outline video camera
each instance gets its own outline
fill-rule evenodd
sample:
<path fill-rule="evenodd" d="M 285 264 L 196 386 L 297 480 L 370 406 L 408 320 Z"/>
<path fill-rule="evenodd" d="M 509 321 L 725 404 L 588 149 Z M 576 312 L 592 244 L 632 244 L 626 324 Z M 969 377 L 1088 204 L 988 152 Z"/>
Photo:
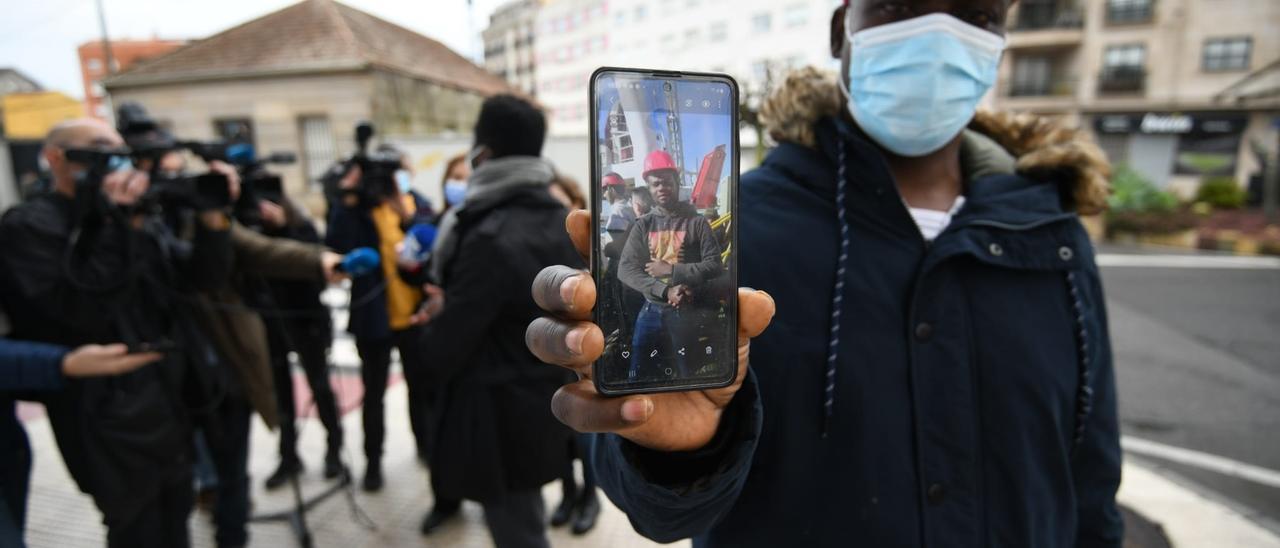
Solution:
<path fill-rule="evenodd" d="M 142 105 L 134 102 L 125 102 L 118 110 L 117 127 L 129 148 L 135 165 L 147 169 L 151 179 L 151 185 L 137 206 L 143 209 L 194 209 L 198 210 L 225 209 L 232 204 L 228 181 L 225 176 L 212 172 L 193 176 L 161 172 L 162 159 L 170 153 L 191 150 L 208 161 L 234 157 L 232 145 L 210 144 L 187 141 L 178 141 L 151 118 Z"/>
<path fill-rule="evenodd" d="M 342 170 L 343 177 L 355 166 L 361 168 L 361 179 L 358 187 L 344 192 L 357 193 L 363 203 L 376 203 L 388 197 L 393 197 L 399 193 L 395 178 L 396 172 L 403 169 L 403 155 L 392 151 L 382 151 L 368 152 L 369 144 L 376 132 L 375 126 L 368 122 L 361 122 L 356 127 L 355 133 L 357 148 L 356 154 L 347 162 Z"/>

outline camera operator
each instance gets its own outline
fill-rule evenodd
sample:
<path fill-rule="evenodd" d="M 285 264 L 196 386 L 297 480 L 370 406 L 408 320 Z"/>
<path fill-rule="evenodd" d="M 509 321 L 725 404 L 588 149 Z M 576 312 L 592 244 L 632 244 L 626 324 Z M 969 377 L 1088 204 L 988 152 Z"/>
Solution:
<path fill-rule="evenodd" d="M 187 520 L 191 507 L 191 408 L 203 404 L 212 391 L 203 374 L 208 345 L 181 304 L 167 297 L 175 291 L 214 287 L 225 282 L 230 253 L 229 219 L 215 208 L 197 211 L 189 245 L 180 245 L 153 217 L 137 214 L 132 206 L 148 191 L 149 176 L 128 168 L 121 156 L 111 155 L 111 162 L 83 160 L 85 150 L 119 149 L 124 143 L 116 131 L 100 121 L 85 119 L 60 123 L 48 134 L 42 153 L 50 167 L 54 192 L 43 194 L 8 211 L 0 223 L 0 304 L 13 316 L 13 338 L 75 347 L 87 344 L 123 341 L 135 349 L 149 346 L 165 349 L 164 358 L 154 365 L 116 377 L 66 380 L 64 389 L 44 398 L 50 421 L 68 470 L 81 489 L 94 498 L 108 529 L 108 547 L 169 547 L 189 545 Z"/>
<path fill-rule="evenodd" d="M 406 230 L 418 223 L 430 223 L 432 215 L 429 205 L 411 192 L 404 192 L 404 177 L 408 170 L 403 157 L 386 154 L 392 150 L 382 148 L 377 158 L 368 158 L 362 154 L 347 164 L 338 181 L 338 197 L 330 214 L 326 243 L 336 251 L 344 253 L 360 247 L 377 248 L 381 257 L 381 267 L 370 274 L 353 280 L 348 330 L 353 334 L 362 364 L 361 373 L 365 391 L 363 401 L 364 450 L 368 462 L 362 488 L 370 492 L 381 490 L 383 483 L 381 460 L 385 432 L 383 399 L 387 385 L 392 347 L 398 349 L 409 393 L 409 409 L 411 426 L 417 442 L 420 460 L 426 461 L 428 416 L 433 397 L 418 377 L 425 364 L 425 350 L 412 343 L 412 316 L 423 299 L 422 289 L 403 281 L 397 270 L 397 245 L 404 240 Z M 373 131 L 368 126 L 362 126 L 357 132 L 363 150 Z"/>
<path fill-rule="evenodd" d="M 345 471 L 340 457 L 344 436 L 333 391 L 329 382 L 328 351 L 332 344 L 332 322 L 329 310 L 319 298 L 327 284 L 311 280 L 267 280 L 267 288 L 274 306 L 290 312 L 275 321 L 267 320 L 267 332 L 281 425 L 279 445 L 280 463 L 276 471 L 265 480 L 265 487 L 270 490 L 284 485 L 290 477 L 302 471 L 304 466 L 297 452 L 297 429 L 294 423 L 296 410 L 292 372 L 288 356 L 291 351 L 296 353 L 307 380 L 318 415 L 328 434 L 328 446 L 324 463 L 324 478 L 333 479 Z M 306 213 L 282 193 L 278 195 L 264 194 L 255 206 L 263 234 L 276 239 L 286 239 L 317 246 L 321 241 L 320 235 Z"/>
<path fill-rule="evenodd" d="M 212 342 L 219 358 L 228 366 L 227 394 L 212 412 L 211 422 L 205 424 L 204 432 L 218 476 L 218 493 L 214 510 L 217 546 L 242 546 L 248 543 L 247 523 L 250 507 L 247 465 L 252 414 L 255 410 L 272 430 L 281 424 L 266 322 L 256 309 L 246 306 L 245 295 L 252 304 L 276 304 L 271 301 L 254 298 L 264 278 L 295 281 L 318 285 L 340 277 L 335 270 L 342 257 L 319 246 L 263 235 L 233 220 L 230 225 L 231 257 L 228 261 L 228 274 L 224 283 L 205 289 L 195 296 L 195 312 L 199 324 Z M 240 177 L 232 166 L 219 161 L 211 161 L 210 166 L 238 183 L 230 196 L 232 203 L 241 199 Z M 188 233 L 187 226 L 174 226 L 179 233 Z"/>

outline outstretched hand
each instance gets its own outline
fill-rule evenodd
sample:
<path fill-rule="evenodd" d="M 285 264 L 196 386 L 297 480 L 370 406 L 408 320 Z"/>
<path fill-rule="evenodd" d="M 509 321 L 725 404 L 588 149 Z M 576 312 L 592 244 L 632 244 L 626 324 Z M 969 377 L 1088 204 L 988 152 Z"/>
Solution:
<path fill-rule="evenodd" d="M 774 299 L 764 292 L 743 288 L 738 289 L 738 371 L 732 386 L 715 389 L 638 395 L 613 398 L 598 394 L 591 377 L 591 365 L 604 351 L 604 335 L 600 328 L 590 321 L 596 300 L 596 288 L 590 273 L 565 266 L 553 266 L 545 269 L 535 278 L 532 289 L 535 302 L 550 315 L 536 319 L 526 330 L 526 342 L 531 351 L 544 362 L 565 367 L 577 373 L 579 381 L 562 387 L 553 397 L 552 411 L 559 420 L 579 432 L 612 432 L 644 447 L 662 451 L 691 451 L 705 446 L 717 431 L 722 413 L 741 386 L 747 371 L 750 339 L 760 334 L 769 325 L 775 310 Z M 589 212 L 579 210 L 571 213 L 566 220 L 566 229 L 577 250 L 586 258 L 590 252 L 591 222 Z"/>

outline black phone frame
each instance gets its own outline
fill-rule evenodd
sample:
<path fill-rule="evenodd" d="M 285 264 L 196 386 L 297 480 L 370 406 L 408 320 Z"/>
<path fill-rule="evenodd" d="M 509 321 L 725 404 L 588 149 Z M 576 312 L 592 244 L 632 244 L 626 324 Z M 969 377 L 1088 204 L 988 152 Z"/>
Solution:
<path fill-rule="evenodd" d="M 591 238 L 590 269 L 597 288 L 601 287 L 599 258 L 601 254 L 598 230 L 601 212 L 599 207 L 602 191 L 599 181 L 601 176 L 600 156 L 596 144 L 599 138 L 599 109 L 596 90 L 600 76 L 618 74 L 668 80 L 695 79 L 702 81 L 726 83 L 729 87 L 733 107 L 730 111 L 732 129 L 732 159 L 730 183 L 730 214 L 736 216 L 739 210 L 739 188 L 741 153 L 740 138 L 739 85 L 733 77 L 727 74 L 604 66 L 593 71 L 589 81 L 589 133 L 591 178 L 590 183 Z M 655 386 L 649 383 L 636 387 L 621 387 L 603 383 L 599 371 L 601 360 L 597 359 L 592 365 L 592 380 L 598 392 L 607 396 L 689 391 L 724 388 L 735 384 L 740 363 L 737 350 L 739 339 L 737 326 L 740 305 L 737 292 L 739 271 L 738 220 L 734 218 L 730 224 L 730 287 L 734 288 L 731 298 L 733 304 L 727 319 L 733 326 L 731 351 L 732 361 L 728 376 L 723 379 L 699 380 L 689 383 L 669 383 Z M 595 307 L 591 319 L 601 326 L 600 307 Z"/>

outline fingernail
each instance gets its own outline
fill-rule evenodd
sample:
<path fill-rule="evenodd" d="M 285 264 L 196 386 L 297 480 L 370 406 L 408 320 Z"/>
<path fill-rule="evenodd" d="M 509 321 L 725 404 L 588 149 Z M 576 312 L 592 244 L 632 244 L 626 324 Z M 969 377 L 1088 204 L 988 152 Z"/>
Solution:
<path fill-rule="evenodd" d="M 570 353 L 577 355 L 582 355 L 582 346 L 586 333 L 586 329 L 572 329 L 566 335 L 565 340 L 566 346 Z"/>
<path fill-rule="evenodd" d="M 560 289 L 560 294 L 563 302 L 569 310 L 573 308 L 577 289 L 580 285 L 581 279 L 579 275 L 574 275 L 563 282 Z"/>
<path fill-rule="evenodd" d="M 646 421 L 653 411 L 653 401 L 647 398 L 639 398 L 625 401 L 621 408 L 622 418 L 626 421 L 632 423 L 637 423 Z"/>

